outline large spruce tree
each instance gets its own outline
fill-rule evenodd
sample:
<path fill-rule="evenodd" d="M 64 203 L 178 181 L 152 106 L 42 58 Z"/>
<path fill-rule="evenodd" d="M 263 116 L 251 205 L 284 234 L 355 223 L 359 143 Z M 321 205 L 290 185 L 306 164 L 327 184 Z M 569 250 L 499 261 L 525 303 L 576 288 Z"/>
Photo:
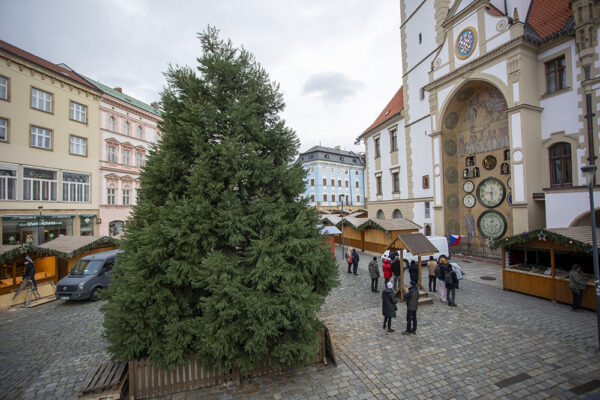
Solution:
<path fill-rule="evenodd" d="M 196 69 L 171 66 L 166 74 L 168 85 L 162 94 L 162 122 L 158 125 L 163 134 L 158 147 L 152 151 L 141 176 L 141 187 L 131 221 L 126 228 L 112 284 L 106 293 L 107 303 L 103 306 L 105 332 L 113 358 L 128 360 L 150 357 L 155 365 L 170 368 L 183 362 L 185 354 L 196 354 L 205 365 L 227 369 L 233 366 L 247 372 L 269 352 L 284 365 L 300 365 L 313 358 L 317 350 L 317 312 L 337 280 L 337 269 L 318 229 L 319 217 L 298 198 L 304 190 L 304 170 L 299 164 L 290 165 L 297 152 L 299 141 L 279 115 L 285 106 L 278 87 L 248 51 L 233 47 L 230 41 L 220 39 L 218 31 L 210 27 L 199 36 L 203 51 Z"/>

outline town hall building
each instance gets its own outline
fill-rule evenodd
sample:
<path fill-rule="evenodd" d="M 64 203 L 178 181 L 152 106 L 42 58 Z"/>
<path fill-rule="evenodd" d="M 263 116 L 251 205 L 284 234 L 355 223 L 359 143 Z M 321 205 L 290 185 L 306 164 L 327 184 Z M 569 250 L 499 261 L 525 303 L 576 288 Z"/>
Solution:
<path fill-rule="evenodd" d="M 366 192 L 368 216 L 391 218 L 390 211 L 398 208 L 404 215 L 435 235 L 459 234 L 491 241 L 532 229 L 590 225 L 588 184 L 581 171 L 582 166 L 595 164 L 599 154 L 600 68 L 598 38 L 600 23 L 600 2 L 589 0 L 475 0 L 400 0 L 403 84 L 373 123 L 358 137 L 366 146 Z"/>

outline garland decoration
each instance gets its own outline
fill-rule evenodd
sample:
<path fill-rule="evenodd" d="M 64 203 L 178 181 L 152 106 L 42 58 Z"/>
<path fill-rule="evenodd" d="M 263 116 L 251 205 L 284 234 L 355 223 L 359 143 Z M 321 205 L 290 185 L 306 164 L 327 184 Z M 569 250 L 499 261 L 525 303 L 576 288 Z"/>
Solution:
<path fill-rule="evenodd" d="M 491 247 L 493 249 L 504 248 L 529 242 L 536 239 L 531 236 L 537 235 L 537 240 L 544 241 L 548 240 L 571 248 L 575 251 L 589 251 L 593 247 L 588 244 L 553 232 L 543 229 L 537 229 L 529 232 L 525 232 L 504 238 L 505 239 L 495 241 Z"/>

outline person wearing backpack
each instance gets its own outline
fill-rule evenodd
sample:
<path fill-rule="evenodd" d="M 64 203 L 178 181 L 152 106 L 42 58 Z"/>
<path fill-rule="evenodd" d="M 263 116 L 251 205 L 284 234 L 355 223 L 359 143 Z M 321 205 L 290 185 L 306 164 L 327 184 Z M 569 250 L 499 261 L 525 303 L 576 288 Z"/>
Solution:
<path fill-rule="evenodd" d="M 456 307 L 455 300 L 455 291 L 458 280 L 456 273 L 453 270 L 451 266 L 449 266 L 444 279 L 446 287 L 447 295 L 447 302 L 448 306 L 452 307 Z"/>
<path fill-rule="evenodd" d="M 416 315 L 418 306 L 419 292 L 416 281 L 411 280 L 410 284 L 410 288 L 404 292 L 404 298 L 406 302 L 407 308 L 407 327 L 405 332 L 403 332 L 403 335 L 416 334 L 417 326 L 417 319 Z"/>
<path fill-rule="evenodd" d="M 436 275 L 438 278 L 438 291 L 440 296 L 440 300 L 444 303 L 446 303 L 447 291 L 446 292 L 445 276 L 447 271 L 449 267 L 446 263 L 446 259 L 442 258 L 440 261 L 440 264 L 437 269 L 439 271 Z"/>
<path fill-rule="evenodd" d="M 436 292 L 436 279 L 435 270 L 439 264 L 435 261 L 433 256 L 430 256 L 428 261 L 427 264 L 429 279 L 429 292 Z"/>

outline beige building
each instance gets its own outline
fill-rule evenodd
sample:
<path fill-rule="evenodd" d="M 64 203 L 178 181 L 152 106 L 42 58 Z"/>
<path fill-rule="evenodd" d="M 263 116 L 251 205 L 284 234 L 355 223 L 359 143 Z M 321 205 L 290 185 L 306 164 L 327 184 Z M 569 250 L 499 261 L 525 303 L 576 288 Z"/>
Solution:
<path fill-rule="evenodd" d="M 66 66 L 54 64 L 0 40 L 0 207 L 2 244 L 33 242 L 42 243 L 60 235 L 97 235 L 99 230 L 96 223 L 99 210 L 98 177 L 99 116 L 101 92 Z"/>
<path fill-rule="evenodd" d="M 366 194 L 369 216 L 390 218 L 394 208 L 436 235 L 461 234 L 484 243 L 542 227 L 554 228 L 590 224 L 590 211 L 587 182 L 580 169 L 585 165 L 594 164 L 600 151 L 599 123 L 600 64 L 598 43 L 600 2 L 584 0 L 436 0 L 410 1 L 400 0 L 403 85 L 376 121 L 360 135 L 367 155 Z M 600 195 L 596 191 L 596 205 Z"/>

